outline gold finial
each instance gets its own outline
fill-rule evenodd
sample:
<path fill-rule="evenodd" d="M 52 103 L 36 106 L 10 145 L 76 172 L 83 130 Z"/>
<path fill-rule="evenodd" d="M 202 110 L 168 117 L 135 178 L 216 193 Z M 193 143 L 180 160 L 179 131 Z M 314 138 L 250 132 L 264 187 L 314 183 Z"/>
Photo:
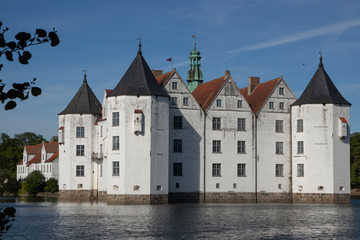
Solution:
<path fill-rule="evenodd" d="M 140 36 L 136 39 L 139 40 L 139 48 L 137 53 L 138 55 L 142 55 L 141 47 L 142 47 L 141 41 L 143 40 L 141 37 L 141 33 Z"/>
<path fill-rule="evenodd" d="M 194 38 L 194 50 L 196 50 L 196 42 L 197 44 L 196 39 L 196 35 L 192 35 L 192 38 Z"/>

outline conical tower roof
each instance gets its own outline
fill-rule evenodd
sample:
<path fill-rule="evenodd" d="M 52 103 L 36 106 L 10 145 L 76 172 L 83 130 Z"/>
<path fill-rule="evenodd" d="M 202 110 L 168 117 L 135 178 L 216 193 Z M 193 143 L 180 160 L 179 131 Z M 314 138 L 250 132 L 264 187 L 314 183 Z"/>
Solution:
<path fill-rule="evenodd" d="M 109 93 L 108 97 L 124 95 L 146 95 L 159 96 L 170 97 L 166 91 L 160 86 L 142 55 L 141 48 L 141 44 L 139 44 L 139 50 L 135 58 L 120 81 L 114 89 Z"/>
<path fill-rule="evenodd" d="M 320 63 L 318 68 L 311 80 L 302 94 L 299 99 L 296 100 L 291 106 L 306 104 L 325 104 L 329 103 L 334 104 L 340 104 L 351 105 L 341 94 L 336 87 L 324 69 L 322 61 L 322 57 L 320 57 Z"/>
<path fill-rule="evenodd" d="M 87 83 L 86 77 L 85 73 L 83 83 L 78 91 L 66 108 L 58 115 L 73 114 L 101 114 L 101 109 L 102 109 L 101 105 L 99 101 Z"/>

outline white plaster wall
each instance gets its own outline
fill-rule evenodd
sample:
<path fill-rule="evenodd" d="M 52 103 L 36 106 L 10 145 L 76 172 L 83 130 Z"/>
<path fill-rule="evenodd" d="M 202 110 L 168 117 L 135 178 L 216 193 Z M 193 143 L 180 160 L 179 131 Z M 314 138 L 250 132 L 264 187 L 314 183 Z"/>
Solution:
<path fill-rule="evenodd" d="M 207 112 L 206 119 L 206 192 L 253 192 L 255 188 L 254 185 L 254 164 L 252 148 L 252 113 L 246 101 L 236 88 L 232 80 L 228 80 L 224 87 L 212 104 Z M 221 177 L 212 177 L 212 163 L 221 163 Z M 246 177 L 237 177 L 237 164 L 246 163 Z M 212 130 L 212 117 L 221 117 L 221 130 Z M 237 131 L 237 118 L 246 118 L 246 131 Z M 237 141 L 246 141 L 246 154 L 237 154 Z M 213 140 L 221 140 L 221 153 L 212 153 Z M 222 99 L 222 107 L 216 107 L 216 99 Z M 237 100 L 243 100 L 243 108 L 237 108 Z M 216 188 L 216 183 L 220 184 L 220 188 Z M 236 183 L 236 188 L 232 188 L 234 183 Z"/>
<path fill-rule="evenodd" d="M 306 105 L 296 106 L 292 107 L 292 120 L 294 127 L 292 131 L 293 147 L 293 191 L 305 193 L 339 193 L 339 186 L 344 186 L 347 193 L 349 192 L 349 144 L 347 139 L 343 142 L 338 139 L 338 119 L 340 116 L 349 120 L 349 107 L 336 107 L 332 104 L 308 104 Z M 303 119 L 304 123 L 304 132 L 300 133 L 296 133 L 296 123 L 297 119 Z M 304 177 L 296 177 L 297 166 L 298 162 L 304 164 Z M 297 141 L 304 141 L 304 154 L 297 154 Z M 324 186 L 323 190 L 318 189 L 319 186 Z M 299 190 L 299 186 L 302 186 L 302 191 Z"/>
<path fill-rule="evenodd" d="M 64 127 L 64 143 L 59 145 L 59 190 L 88 190 L 92 189 L 93 180 L 93 172 L 91 155 L 93 151 L 92 146 L 93 139 L 94 123 L 98 117 L 91 114 L 68 114 L 68 115 L 59 115 L 59 127 Z M 85 138 L 76 138 L 76 126 L 85 126 Z M 85 152 L 84 156 L 76 156 L 76 145 L 85 145 Z M 84 177 L 76 177 L 76 165 L 84 165 Z M 78 188 L 78 184 L 82 184 L 82 188 Z"/>
<path fill-rule="evenodd" d="M 258 164 L 257 168 L 258 172 L 257 174 L 258 184 L 257 188 L 259 192 L 289 192 L 291 187 L 291 138 L 290 105 L 295 101 L 295 97 L 282 80 L 277 86 L 269 98 L 266 102 L 258 115 L 257 126 L 257 144 Z M 283 177 L 276 177 L 276 164 L 283 164 Z M 283 120 L 283 132 L 276 132 L 276 120 Z M 283 142 L 283 154 L 276 154 L 276 142 Z M 284 95 L 279 95 L 279 89 L 280 87 L 284 88 Z M 274 102 L 274 109 L 269 109 L 269 102 Z M 279 109 L 279 103 L 284 101 L 284 109 Z"/>

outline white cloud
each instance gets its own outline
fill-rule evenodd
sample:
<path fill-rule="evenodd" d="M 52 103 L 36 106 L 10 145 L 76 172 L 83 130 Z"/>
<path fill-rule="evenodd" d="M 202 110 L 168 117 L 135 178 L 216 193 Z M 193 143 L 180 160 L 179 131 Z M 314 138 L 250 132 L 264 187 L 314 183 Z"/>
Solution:
<path fill-rule="evenodd" d="M 351 21 L 342 22 L 326 26 L 319 28 L 312 29 L 285 36 L 278 39 L 274 39 L 267 41 L 239 48 L 232 50 L 227 51 L 227 53 L 233 53 L 231 54 L 247 51 L 257 50 L 281 45 L 285 44 L 299 41 L 324 35 L 332 34 L 334 33 L 339 34 L 348 29 L 355 27 L 360 26 L 360 20 L 355 20 Z"/>

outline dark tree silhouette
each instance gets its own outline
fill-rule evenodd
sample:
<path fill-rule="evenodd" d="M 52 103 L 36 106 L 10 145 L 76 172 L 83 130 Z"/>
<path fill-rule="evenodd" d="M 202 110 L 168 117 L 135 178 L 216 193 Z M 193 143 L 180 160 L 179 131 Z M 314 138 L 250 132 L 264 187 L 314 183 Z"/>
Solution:
<path fill-rule="evenodd" d="M 42 29 L 36 29 L 35 33 L 32 35 L 26 32 L 20 32 L 15 35 L 16 40 L 12 41 L 7 41 L 5 38 L 5 33 L 10 29 L 2 27 L 2 23 L 0 20 L 0 60 L 5 57 L 8 61 L 14 61 L 14 55 L 17 55 L 19 63 L 24 64 L 28 64 L 30 59 L 31 59 L 32 55 L 29 51 L 24 50 L 31 46 L 42 44 L 49 42 L 52 47 L 57 46 L 60 42 L 59 38 L 55 29 L 55 27 L 52 31 L 48 32 Z M 22 101 L 28 99 L 30 91 L 34 97 L 41 95 L 41 88 L 35 86 L 36 77 L 32 79 L 34 80 L 21 83 L 13 83 L 11 88 L 5 92 L 4 90 L 6 83 L 0 79 L 0 101 L 3 105 L 5 102 L 5 110 L 9 110 L 15 108 L 17 104 L 16 105 L 15 99 L 18 99 Z M 3 63 L 0 63 L 0 72 L 3 67 Z"/>
<path fill-rule="evenodd" d="M 15 217 L 16 209 L 12 207 L 8 207 L 4 208 L 0 208 L 0 238 L 1 238 L 3 234 L 8 232 L 8 231 L 11 227 L 12 226 L 11 221 L 15 221 Z"/>

